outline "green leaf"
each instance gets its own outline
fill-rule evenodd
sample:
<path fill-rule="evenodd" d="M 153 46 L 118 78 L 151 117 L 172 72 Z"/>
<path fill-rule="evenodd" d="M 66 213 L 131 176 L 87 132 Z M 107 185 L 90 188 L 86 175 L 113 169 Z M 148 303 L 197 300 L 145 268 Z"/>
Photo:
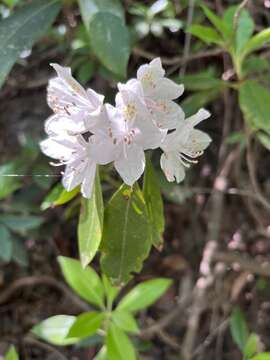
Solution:
<path fill-rule="evenodd" d="M 19 357 L 14 346 L 11 346 L 8 351 L 4 358 L 4 360 L 19 360 Z"/>
<path fill-rule="evenodd" d="M 223 36 L 227 40 L 230 34 L 230 30 L 226 23 L 212 11 L 207 7 L 203 5 L 202 4 L 202 8 L 203 10 L 205 15 L 208 19 Z"/>
<path fill-rule="evenodd" d="M 115 283 L 119 284 L 127 282 L 131 277 L 131 272 L 138 272 L 141 270 L 143 261 L 147 256 L 151 247 L 150 229 L 147 217 L 147 210 L 140 187 L 136 184 L 131 188 L 126 185 L 122 185 L 118 191 L 113 196 L 105 210 L 104 226 L 104 230 L 101 247 L 102 254 L 101 261 L 102 268 L 106 275 Z"/>
<path fill-rule="evenodd" d="M 234 341 L 238 346 L 241 351 L 243 352 L 247 343 L 247 342 L 249 335 L 247 324 L 243 313 L 238 307 L 235 307 L 230 317 L 230 329 L 232 337 Z"/>
<path fill-rule="evenodd" d="M 104 307 L 104 292 L 102 284 L 99 277 L 93 269 L 89 267 L 85 268 L 86 269 L 82 268 L 81 263 L 77 260 L 61 256 L 58 259 L 63 275 L 66 281 L 69 285 L 79 296 L 85 300 L 90 303 L 98 306 L 102 308 Z"/>
<path fill-rule="evenodd" d="M 270 131 L 270 122 L 269 118 L 270 110 L 270 91 L 256 82 L 252 80 L 247 80 L 240 86 L 239 95 L 239 99 L 240 107 L 244 115 L 246 120 L 250 126 L 256 129 L 261 129 L 265 130 L 269 135 Z"/>
<path fill-rule="evenodd" d="M 31 330 L 32 333 L 39 338 L 49 343 L 56 345 L 62 345 L 62 346 L 76 343 L 80 340 L 77 338 L 66 338 L 72 325 L 75 322 L 76 318 L 75 316 L 61 315 L 56 315 L 45 320 L 34 326 Z"/>
<path fill-rule="evenodd" d="M 246 9 L 242 9 L 240 13 L 240 15 L 238 19 L 238 25 L 236 29 L 235 36 L 235 40 L 234 38 L 235 44 L 234 44 L 236 52 L 236 53 L 240 53 L 245 45 L 248 41 L 253 33 L 255 26 L 254 22 L 248 11 Z M 238 8 L 237 4 L 236 6 L 232 6 L 227 9 L 224 14 L 223 20 L 227 25 L 230 30 L 231 34 L 232 35 L 233 35 L 234 27 L 234 20 L 235 12 L 236 12 Z"/>
<path fill-rule="evenodd" d="M 81 209 L 79 219 L 78 232 L 79 246 L 79 250 L 81 262 L 83 267 L 85 267 L 91 262 L 95 255 L 97 251 L 101 241 L 102 236 L 103 220 L 104 211 L 103 202 L 102 192 L 98 170 L 96 173 L 96 177 L 91 198 L 89 199 L 82 197 L 81 204 Z"/>
<path fill-rule="evenodd" d="M 187 33 L 188 32 L 197 37 L 208 44 L 214 43 L 216 44 L 220 44 L 222 43 L 222 39 L 220 36 L 213 28 L 206 26 L 194 24 L 195 25 L 193 25 L 187 29 Z"/>
<path fill-rule="evenodd" d="M 67 336 L 69 338 L 78 338 L 87 337 L 95 334 L 100 327 L 105 317 L 105 313 L 95 312 L 88 312 L 90 313 L 85 313 L 78 316 L 74 323 L 72 325 Z"/>
<path fill-rule="evenodd" d="M 185 75 L 184 77 L 178 77 L 174 79 L 178 83 L 182 83 L 184 86 L 186 90 L 198 91 L 199 90 L 209 90 L 211 89 L 225 86 L 225 83 L 221 80 L 216 77 L 215 76 L 215 71 L 213 68 L 209 68 L 205 71 L 203 71 L 192 74 Z"/>
<path fill-rule="evenodd" d="M 79 0 L 79 3 L 80 9 L 84 23 L 87 29 L 89 30 L 90 22 L 95 14 L 99 13 L 100 12 L 109 12 L 114 15 L 118 17 L 123 21 L 124 21 L 124 12 L 123 7 L 120 1 L 121 0 Z"/>
<path fill-rule="evenodd" d="M 165 227 L 164 213 L 163 200 L 161 195 L 160 188 L 158 180 L 157 175 L 153 166 L 150 159 L 148 159 L 146 165 L 144 176 L 143 194 L 146 204 L 148 211 L 148 215 L 151 228 L 151 236 L 152 242 L 156 248 L 160 248 L 163 242 L 163 238 L 162 235 L 164 231 Z"/>
<path fill-rule="evenodd" d="M 244 57 L 248 54 L 258 49 L 270 41 L 270 27 L 268 28 L 263 30 L 257 34 L 252 37 L 246 44 L 243 49 L 242 53 L 242 57 Z"/>
<path fill-rule="evenodd" d="M 43 218 L 38 216 L 25 215 L 6 215 L 2 214 L 4 215 L 0 215 L 0 223 L 2 223 L 8 227 L 10 229 L 17 232 L 22 232 L 30 230 L 37 228 L 42 224 L 44 220 Z"/>
<path fill-rule="evenodd" d="M 7 197 L 9 195 L 21 187 L 21 183 L 18 177 L 14 176 L 8 176 L 13 174 L 17 174 L 17 170 L 16 169 L 17 167 L 15 162 L 11 162 L 0 166 L 0 180 L 1 178 L 0 185 L 0 199 Z M 1 70 L 1 63 L 0 65 L 0 72 Z"/>
<path fill-rule="evenodd" d="M 95 357 L 93 360 L 109 360 L 107 354 L 107 350 L 105 346 L 103 346 L 99 352 Z"/>
<path fill-rule="evenodd" d="M 130 52 L 130 48 L 129 33 L 127 28 L 119 17 L 109 12 L 100 12 L 95 14 L 90 22 L 89 30 L 91 37 L 91 45 L 94 52 L 102 64 L 112 72 L 124 78 L 126 75 L 126 70 Z"/>
<path fill-rule="evenodd" d="M 261 353 L 256 355 L 249 360 L 270 360 L 270 352 L 263 352 L 265 353 Z"/>
<path fill-rule="evenodd" d="M 172 283 L 171 279 L 160 278 L 156 278 L 158 279 L 150 280 L 146 281 L 140 284 L 135 287 L 126 295 L 124 297 L 120 302 L 117 308 L 119 310 L 124 310 L 134 312 L 146 308 L 155 302 L 159 298 L 163 295 Z"/>
<path fill-rule="evenodd" d="M 76 187 L 71 191 L 66 191 L 63 187 L 63 186 L 59 181 L 47 195 L 43 201 L 41 205 L 41 210 L 45 210 L 51 207 L 53 207 L 65 204 L 72 200 L 80 191 L 80 186 Z"/>
<path fill-rule="evenodd" d="M 106 345 L 109 359 L 112 360 L 136 360 L 136 356 L 134 347 L 133 345 L 126 334 L 118 327 L 112 323 L 111 323 L 107 333 L 106 340 Z"/>
<path fill-rule="evenodd" d="M 0 65 L 0 86 L 1 86 L 10 70 L 19 57 L 22 51 L 30 49 L 36 41 L 40 39 L 42 35 L 46 32 L 54 20 L 60 8 L 61 2 L 58 0 L 46 1 L 48 0 L 36 0 L 31 3 L 26 5 L 15 12 L 10 16 L 0 22 L 0 56 L 1 60 Z"/>
<path fill-rule="evenodd" d="M 258 336 L 256 334 L 252 333 L 248 338 L 244 348 L 244 354 L 245 358 L 250 358 L 257 352 Z"/>
<path fill-rule="evenodd" d="M 23 241 L 21 238 L 15 237 L 13 234 L 12 239 L 12 260 L 13 260 L 18 264 L 25 267 L 28 266 L 29 262 L 28 252 L 27 251 Z"/>
<path fill-rule="evenodd" d="M 206 90 L 198 92 L 186 97 L 184 101 L 182 101 L 181 105 L 186 115 L 186 116 L 190 116 L 194 114 L 198 109 L 205 106 L 209 103 L 211 102 L 219 96 L 221 92 L 222 88 L 220 87 L 216 87 L 209 90 Z"/>
<path fill-rule="evenodd" d="M 106 295 L 107 301 L 110 307 L 112 307 L 113 302 L 118 294 L 120 290 L 120 288 L 112 285 L 105 274 L 102 274 L 102 280 L 104 288 L 105 293 Z"/>
<path fill-rule="evenodd" d="M 270 136 L 267 134 L 263 132 L 258 132 L 256 135 L 256 136 L 264 147 L 268 150 L 270 151 Z"/>
<path fill-rule="evenodd" d="M 11 235 L 9 231 L 5 226 L 0 224 L 0 259 L 1 259 L 6 262 L 8 262 L 11 260 L 12 252 L 12 240 Z"/>
<path fill-rule="evenodd" d="M 242 71 L 245 76 L 251 73 L 254 73 L 263 72 L 263 76 L 265 76 L 265 71 L 266 71 L 270 68 L 270 64 L 268 60 L 259 56 L 255 56 L 250 55 L 249 57 L 245 59 L 242 65 Z"/>
<path fill-rule="evenodd" d="M 123 330 L 131 333 L 138 334 L 139 332 L 139 328 L 135 319 L 132 314 L 131 315 L 128 311 L 122 310 L 115 310 L 112 314 L 112 319 L 117 326 Z"/>

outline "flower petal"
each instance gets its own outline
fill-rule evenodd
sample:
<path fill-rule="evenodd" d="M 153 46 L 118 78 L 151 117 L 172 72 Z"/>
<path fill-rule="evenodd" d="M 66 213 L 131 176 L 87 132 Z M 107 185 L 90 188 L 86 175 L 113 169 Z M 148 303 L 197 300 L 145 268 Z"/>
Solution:
<path fill-rule="evenodd" d="M 173 100 L 177 98 L 183 94 L 184 90 L 184 87 L 181 83 L 180 85 L 167 78 L 163 78 L 158 81 L 156 85 L 152 90 L 153 91 L 149 91 L 147 95 L 154 99 L 159 100 L 157 99 L 169 100 Z"/>
<path fill-rule="evenodd" d="M 57 139 L 58 138 L 48 138 L 48 139 L 41 141 L 40 144 L 41 151 L 46 155 L 54 159 L 62 160 L 65 161 L 69 160 L 72 155 L 74 152 L 74 147 L 72 147 L 70 143 L 70 146 L 69 143 L 65 144 Z"/>
<path fill-rule="evenodd" d="M 151 119 L 144 119 L 136 121 L 134 125 L 138 128 L 139 131 L 137 131 L 135 139 L 136 143 L 137 144 L 145 150 L 150 149 L 154 149 L 160 147 L 166 135 L 167 131 L 159 128 L 153 123 Z"/>
<path fill-rule="evenodd" d="M 114 164 L 117 171 L 125 183 L 130 186 L 134 184 L 134 182 L 138 180 L 142 174 L 144 170 L 145 166 L 145 159 L 144 152 L 141 147 L 140 147 L 135 144 L 131 144 L 126 147 L 126 151 L 119 160 L 115 161 Z"/>
<path fill-rule="evenodd" d="M 174 102 L 169 100 L 159 100 L 155 102 L 155 107 L 152 107 L 151 112 L 153 116 L 158 127 L 162 129 L 173 129 L 180 125 L 180 122 L 184 120 L 185 116 L 185 115 L 181 107 Z"/>
<path fill-rule="evenodd" d="M 91 161 L 88 161 L 88 165 L 87 165 L 84 178 L 82 182 L 81 188 L 81 192 L 84 197 L 87 198 L 91 198 L 94 183 L 95 179 L 96 169 L 96 163 Z"/>
<path fill-rule="evenodd" d="M 202 121 L 210 117 L 212 115 L 208 111 L 202 108 L 195 114 L 187 118 L 186 121 L 188 122 L 194 127 Z"/>
<path fill-rule="evenodd" d="M 162 154 L 160 161 L 160 164 L 163 171 L 166 177 L 169 182 L 177 181 L 177 183 L 182 182 L 185 177 L 185 171 L 184 167 L 180 161 L 177 152 L 171 152 Z"/>

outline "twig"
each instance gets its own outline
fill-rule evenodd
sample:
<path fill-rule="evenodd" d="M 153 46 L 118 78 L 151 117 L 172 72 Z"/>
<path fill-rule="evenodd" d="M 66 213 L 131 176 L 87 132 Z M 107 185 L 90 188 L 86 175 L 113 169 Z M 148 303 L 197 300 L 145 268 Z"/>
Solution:
<path fill-rule="evenodd" d="M 247 271 L 253 274 L 259 275 L 261 276 L 270 277 L 270 261 L 267 261 L 264 263 L 251 259 L 253 258 L 247 257 L 243 257 L 243 255 L 231 252 L 226 252 L 216 251 L 213 256 L 213 260 L 216 261 L 226 263 L 230 265 L 235 264 L 237 264 L 243 271 Z"/>
<path fill-rule="evenodd" d="M 186 59 L 187 62 L 204 58 L 213 57 L 221 55 L 224 51 L 224 49 L 217 48 L 206 51 L 204 51 L 193 54 L 190 54 Z M 159 57 L 159 55 L 142 49 L 137 47 L 133 47 L 133 53 L 138 56 L 142 57 L 149 60 L 153 60 L 154 58 Z M 172 57 L 161 57 L 162 63 L 165 65 L 173 65 L 177 64 L 181 65 L 182 64 L 184 60 L 183 56 L 176 56 Z"/>
<path fill-rule="evenodd" d="M 29 344 L 29 345 L 38 347 L 43 349 L 48 352 L 52 353 L 55 355 L 57 360 L 67 360 L 66 356 L 65 356 L 58 350 L 52 346 L 48 344 L 41 342 L 36 339 L 32 338 L 31 336 L 27 335 L 27 336 L 23 338 L 24 342 Z"/>
<path fill-rule="evenodd" d="M 247 4 L 249 0 L 243 0 L 237 8 L 237 9 L 234 15 L 233 24 L 234 33 L 236 32 L 238 24 L 239 18 L 241 14 L 241 12 L 243 9 Z"/>
<path fill-rule="evenodd" d="M 47 285 L 55 288 L 62 292 L 77 306 L 81 309 L 85 311 L 89 311 L 90 307 L 71 292 L 68 287 L 61 283 L 55 279 L 48 276 L 28 276 L 30 277 L 25 277 L 14 281 L 7 289 L 3 290 L 0 294 L 0 305 L 6 303 L 18 290 L 27 286 Z"/>
<path fill-rule="evenodd" d="M 191 40 L 191 36 L 192 36 L 190 32 L 185 32 L 185 38 L 183 55 L 183 59 L 182 66 L 179 73 L 180 76 L 184 76 L 187 66 L 187 59 L 189 55 L 190 51 Z M 191 26 L 193 19 L 194 10 L 195 0 L 189 0 L 189 2 L 187 18 L 186 26 L 187 28 Z"/>

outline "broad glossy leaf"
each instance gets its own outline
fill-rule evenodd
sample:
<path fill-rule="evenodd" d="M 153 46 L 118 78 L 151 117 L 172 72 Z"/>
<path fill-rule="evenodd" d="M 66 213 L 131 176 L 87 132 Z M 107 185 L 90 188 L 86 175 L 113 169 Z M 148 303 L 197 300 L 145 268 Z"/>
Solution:
<path fill-rule="evenodd" d="M 222 39 L 218 32 L 213 29 L 213 28 L 206 26 L 194 24 L 186 31 L 190 32 L 193 35 L 197 37 L 208 44 L 214 43 L 216 44 L 220 44 L 222 43 Z"/>
<path fill-rule="evenodd" d="M 0 22 L 0 56 L 1 60 L 0 65 L 0 86 L 1 86 L 10 70 L 19 57 L 22 51 L 31 49 L 33 45 L 48 29 L 54 20 L 60 8 L 61 2 L 58 0 L 53 0 L 49 1 L 45 0 L 36 0 L 14 12 L 12 15 Z"/>
<path fill-rule="evenodd" d="M 143 261 L 149 253 L 151 246 L 150 226 L 147 217 L 147 208 L 141 191 L 138 185 L 134 184 L 133 189 L 123 184 L 120 188 L 113 196 L 105 210 L 104 227 L 101 250 L 102 252 L 101 262 L 102 268 L 105 273 L 115 284 L 119 284 L 127 282 L 131 277 L 131 273 L 141 271 Z"/>
<path fill-rule="evenodd" d="M 66 191 L 61 183 L 57 183 L 45 198 L 42 203 L 41 206 L 41 210 L 45 210 L 51 207 L 53 207 L 65 204 L 72 200 L 80 191 L 80 187 L 79 186 L 75 188 L 71 191 L 70 192 Z"/>
<path fill-rule="evenodd" d="M 270 121 L 269 117 L 270 111 L 270 91 L 256 82 L 252 80 L 246 80 L 241 86 L 239 92 L 239 100 L 241 109 L 244 114 L 246 120 L 250 126 L 256 129 L 262 129 L 270 135 Z"/>
<path fill-rule="evenodd" d="M 244 351 L 244 350 L 249 336 L 247 324 L 243 313 L 238 307 L 235 307 L 230 317 L 230 329 L 232 337 L 234 341 L 239 347 L 242 352 Z"/>
<path fill-rule="evenodd" d="M 92 20 L 91 20 L 89 29 L 91 38 L 91 45 L 94 52 L 102 64 L 112 72 L 117 75 L 124 77 L 126 76 L 126 70 L 130 52 L 130 48 L 129 33 L 128 29 L 119 17 L 109 12 L 99 12 L 93 16 Z"/>
<path fill-rule="evenodd" d="M 123 7 L 120 1 L 121 0 L 79 0 L 79 3 L 80 9 L 84 23 L 87 29 L 89 30 L 90 22 L 94 15 L 98 13 L 99 12 L 109 12 L 118 17 L 124 21 L 124 12 Z"/>
<path fill-rule="evenodd" d="M 1 178 L 0 185 L 0 199 L 4 198 L 12 193 L 21 187 L 21 183 L 19 179 L 19 177 L 13 176 L 8 176 L 10 175 L 17 174 L 17 167 L 15 162 L 12 162 L 1 165 L 0 166 L 0 180 Z M 0 68 L 1 70 L 1 66 L 0 64 Z"/>
<path fill-rule="evenodd" d="M 76 343 L 80 340 L 77 338 L 66 338 L 73 323 L 75 322 L 76 318 L 75 316 L 61 315 L 56 315 L 45 320 L 34 326 L 31 330 L 32 333 L 39 338 L 49 343 L 56 345 L 62 345 L 62 346 Z"/>
<path fill-rule="evenodd" d="M 0 259 L 6 262 L 8 262 L 11 260 L 12 252 L 12 236 L 6 226 L 0 224 Z"/>
<path fill-rule="evenodd" d="M 111 323 L 107 333 L 106 340 L 106 345 L 109 359 L 112 360 L 136 360 L 136 355 L 135 350 L 133 345 L 126 334 L 118 327 L 112 323 Z"/>
<path fill-rule="evenodd" d="M 145 308 L 149 306 L 154 303 L 157 299 L 163 295 L 172 283 L 171 279 L 159 278 L 158 279 L 150 280 L 143 282 L 136 286 L 128 293 L 124 297 L 120 302 L 117 308 L 119 310 L 124 310 L 134 312 Z"/>
<path fill-rule="evenodd" d="M 255 35 L 248 41 L 243 49 L 243 57 L 252 52 L 258 49 L 270 41 L 270 26 L 269 28 L 262 30 L 262 31 Z"/>
<path fill-rule="evenodd" d="M 162 245 L 163 241 L 162 235 L 164 231 L 165 227 L 164 213 L 163 200 L 161 194 L 160 188 L 157 175 L 153 166 L 150 159 L 148 159 L 146 165 L 144 176 L 143 194 L 146 204 L 148 211 L 148 215 L 151 228 L 151 234 L 152 242 L 158 249 Z"/>
<path fill-rule="evenodd" d="M 99 174 L 97 170 L 95 182 L 92 195 L 90 199 L 82 197 L 81 202 L 81 209 L 79 219 L 78 232 L 79 250 L 81 262 L 83 267 L 87 266 L 91 262 L 95 255 L 101 242 L 103 225 L 103 218 L 104 212 L 102 191 L 100 181 Z"/>
<path fill-rule="evenodd" d="M 103 307 L 103 303 L 104 293 L 102 284 L 100 279 L 94 270 L 90 267 L 82 268 L 80 261 L 66 257 L 60 256 L 58 259 L 63 275 L 66 281 L 69 285 L 79 296 L 85 300 L 90 303 L 98 306 Z"/>
<path fill-rule="evenodd" d="M 259 344 L 259 340 L 257 335 L 254 333 L 252 333 L 248 338 L 244 348 L 244 354 L 245 358 L 250 359 L 257 351 L 257 345 Z"/>
<path fill-rule="evenodd" d="M 11 346 L 6 354 L 4 358 L 4 360 L 19 360 L 19 357 L 14 346 Z"/>
<path fill-rule="evenodd" d="M 44 220 L 43 218 L 38 216 L 24 215 L 8 215 L 2 214 L 4 215 L 0 215 L 0 223 L 2 223 L 12 230 L 17 232 L 21 232 L 37 228 L 41 225 Z"/>
<path fill-rule="evenodd" d="M 67 337 L 70 338 L 78 338 L 87 337 L 95 334 L 100 327 L 105 317 L 105 313 L 95 312 L 88 312 L 90 313 L 86 313 L 79 315 L 73 324 L 70 329 Z"/>
<path fill-rule="evenodd" d="M 131 313 L 127 311 L 123 310 L 115 310 L 112 314 L 112 318 L 114 322 L 118 327 L 127 332 L 138 334 L 139 332 L 139 328 L 135 319 Z"/>

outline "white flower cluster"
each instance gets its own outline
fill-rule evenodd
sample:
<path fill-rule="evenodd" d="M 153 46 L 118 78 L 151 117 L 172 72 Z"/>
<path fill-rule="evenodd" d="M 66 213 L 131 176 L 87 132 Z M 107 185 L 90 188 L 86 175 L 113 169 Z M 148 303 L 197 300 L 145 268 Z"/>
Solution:
<path fill-rule="evenodd" d="M 148 64 L 140 66 L 137 72 L 137 78 L 129 80 L 126 84 L 118 84 L 118 92 L 116 96 L 116 105 L 103 104 L 104 97 L 91 89 L 86 90 L 72 77 L 70 68 L 62 67 L 56 64 L 52 64 L 58 76 L 50 80 L 48 87 L 48 104 L 55 113 L 45 122 L 45 130 L 48 135 L 47 139 L 41 142 L 41 149 L 46 155 L 60 161 L 56 165 L 67 165 L 63 177 L 63 185 L 68 192 L 80 184 L 83 197 L 91 197 L 97 164 L 103 165 L 113 162 L 115 168 L 126 184 L 131 185 L 141 177 L 145 167 L 145 150 L 161 148 L 163 152 L 160 163 L 168 181 L 182 181 L 185 176 L 185 168 L 196 162 L 195 158 L 201 155 L 212 139 L 203 132 L 194 128 L 200 121 L 209 117 L 210 113 L 203 109 L 199 110 L 196 114 L 186 119 L 183 110 L 173 101 L 183 93 L 183 85 L 178 85 L 166 77 L 160 59 L 156 58 Z"/>

